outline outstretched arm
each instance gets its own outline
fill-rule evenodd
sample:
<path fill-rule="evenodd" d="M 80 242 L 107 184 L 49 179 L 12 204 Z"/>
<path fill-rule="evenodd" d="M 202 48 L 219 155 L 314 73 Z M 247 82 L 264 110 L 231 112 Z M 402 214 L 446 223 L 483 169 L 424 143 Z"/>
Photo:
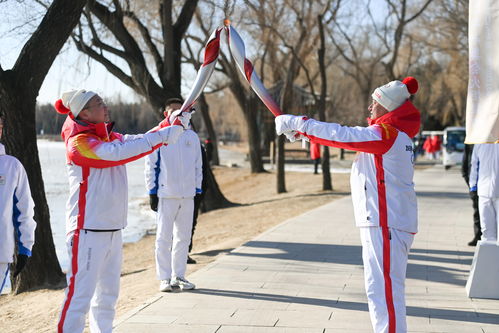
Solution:
<path fill-rule="evenodd" d="M 276 130 L 278 134 L 287 133 L 294 131 L 301 133 L 313 141 L 324 145 L 364 152 L 378 154 L 386 153 L 392 146 L 398 134 L 397 130 L 388 124 L 374 125 L 367 127 L 354 127 L 342 126 L 336 123 L 330 123 L 322 122 L 302 116 L 283 115 L 276 117 Z"/>
<path fill-rule="evenodd" d="M 183 132 L 183 128 L 179 126 L 170 126 L 154 132 L 127 137 L 121 137 L 111 142 L 106 142 L 91 134 L 83 133 L 75 136 L 69 139 L 67 147 L 70 159 L 77 165 L 86 166 L 96 168 L 105 168 L 124 164 L 138 159 L 149 154 L 159 147 L 164 143 L 172 143 L 176 141 L 179 135 Z"/>

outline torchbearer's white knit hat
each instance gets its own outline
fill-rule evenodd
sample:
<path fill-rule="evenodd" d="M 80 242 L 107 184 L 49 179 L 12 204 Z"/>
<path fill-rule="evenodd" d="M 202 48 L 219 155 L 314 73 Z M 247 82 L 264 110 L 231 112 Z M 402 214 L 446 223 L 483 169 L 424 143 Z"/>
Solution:
<path fill-rule="evenodd" d="M 63 93 L 60 99 L 55 102 L 55 107 L 58 112 L 62 114 L 67 114 L 71 112 L 75 118 L 76 118 L 86 104 L 93 96 L 97 95 L 95 92 L 82 89 L 78 90 L 74 90 Z"/>
<path fill-rule="evenodd" d="M 379 103 L 389 111 L 392 111 L 401 106 L 409 97 L 417 92 L 418 88 L 418 82 L 415 78 L 411 77 L 405 77 L 402 81 L 394 80 L 383 86 L 376 88 L 371 97 Z"/>

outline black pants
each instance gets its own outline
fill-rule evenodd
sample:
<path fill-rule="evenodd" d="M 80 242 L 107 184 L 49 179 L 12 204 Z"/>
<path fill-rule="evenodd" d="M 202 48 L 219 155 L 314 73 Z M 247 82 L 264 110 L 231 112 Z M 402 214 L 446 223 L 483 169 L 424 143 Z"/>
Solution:
<path fill-rule="evenodd" d="M 314 174 L 317 174 L 318 172 L 318 167 L 321 162 L 321 159 L 320 158 L 313 160 L 314 162 Z"/>
<path fill-rule="evenodd" d="M 472 191 L 471 193 L 470 191 L 470 198 L 472 199 L 473 205 L 473 211 L 474 229 L 474 236 L 477 240 L 481 239 L 482 231 L 481 233 L 480 218 L 478 204 L 479 197 L 476 191 Z"/>
<path fill-rule="evenodd" d="M 204 195 L 202 194 L 196 194 L 194 198 L 194 203 L 193 222 L 192 229 L 191 238 L 189 246 L 189 253 L 191 252 L 192 248 L 192 242 L 197 221 L 199 211 Z"/>

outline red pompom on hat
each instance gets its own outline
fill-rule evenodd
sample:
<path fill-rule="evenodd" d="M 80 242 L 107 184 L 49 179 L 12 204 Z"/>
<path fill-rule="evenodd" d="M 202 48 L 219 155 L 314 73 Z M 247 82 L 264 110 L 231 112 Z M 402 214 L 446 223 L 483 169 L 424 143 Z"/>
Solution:
<path fill-rule="evenodd" d="M 407 77 L 402 80 L 402 81 L 407 87 L 409 94 L 414 95 L 418 91 L 419 85 L 417 80 L 413 77 Z"/>
<path fill-rule="evenodd" d="M 55 103 L 54 106 L 57 112 L 61 114 L 69 114 L 70 111 L 71 110 L 64 106 L 62 99 L 58 99 Z"/>

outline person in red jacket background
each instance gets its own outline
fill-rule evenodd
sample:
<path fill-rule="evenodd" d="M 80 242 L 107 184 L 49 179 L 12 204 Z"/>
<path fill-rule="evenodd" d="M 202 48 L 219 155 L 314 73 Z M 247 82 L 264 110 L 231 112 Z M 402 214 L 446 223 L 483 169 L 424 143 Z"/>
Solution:
<path fill-rule="evenodd" d="M 314 174 L 318 174 L 318 167 L 321 161 L 321 151 L 320 144 L 317 143 L 312 141 L 311 143 L 310 141 L 310 155 L 311 159 L 314 163 Z"/>
<path fill-rule="evenodd" d="M 424 149 L 428 158 L 433 160 L 438 158 L 439 156 L 438 155 L 441 149 L 441 141 L 438 135 L 432 134 L 431 136 L 427 137 L 423 145 L 423 149 Z"/>

